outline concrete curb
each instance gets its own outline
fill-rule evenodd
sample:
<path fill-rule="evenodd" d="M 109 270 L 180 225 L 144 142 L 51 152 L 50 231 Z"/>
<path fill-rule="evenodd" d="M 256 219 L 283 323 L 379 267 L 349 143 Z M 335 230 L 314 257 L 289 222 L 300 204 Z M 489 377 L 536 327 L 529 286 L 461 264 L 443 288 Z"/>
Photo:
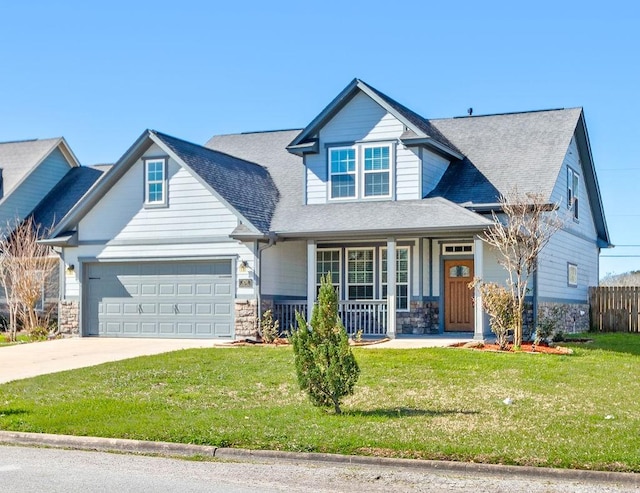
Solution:
<path fill-rule="evenodd" d="M 405 468 L 437 472 L 455 472 L 481 474 L 497 477 L 518 475 L 519 476 L 540 478 L 544 477 L 553 480 L 576 481 L 625 485 L 640 487 L 640 474 L 583 470 L 501 465 L 413 459 L 402 459 L 317 453 L 304 453 L 264 450 L 253 450 L 210 446 L 136 440 L 17 432 L 0 430 L 0 444 L 47 447 L 94 451 L 115 452 L 138 454 L 151 454 L 165 456 L 199 456 L 230 460 L 266 459 L 292 462 L 301 461 L 370 466 Z"/>

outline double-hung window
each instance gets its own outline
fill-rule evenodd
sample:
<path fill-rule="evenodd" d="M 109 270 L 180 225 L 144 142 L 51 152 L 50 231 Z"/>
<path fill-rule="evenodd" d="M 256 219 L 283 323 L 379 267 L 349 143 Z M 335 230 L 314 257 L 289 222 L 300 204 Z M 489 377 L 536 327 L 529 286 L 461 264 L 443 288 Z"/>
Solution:
<path fill-rule="evenodd" d="M 331 282 L 335 289 L 339 292 L 341 264 L 340 258 L 341 251 L 338 249 L 318 249 L 316 255 L 316 281 L 317 291 L 318 293 L 321 282 L 321 278 L 327 274 L 331 274 Z"/>
<path fill-rule="evenodd" d="M 335 148 L 330 150 L 329 154 L 330 158 L 331 186 L 331 198 L 335 199 L 348 198 L 355 198 L 357 193 L 356 158 L 356 148 Z"/>
<path fill-rule="evenodd" d="M 392 146 L 387 144 L 381 145 L 371 145 L 358 144 L 348 147 L 333 147 L 328 149 L 329 171 L 329 197 L 333 200 L 348 199 L 381 198 L 391 197 L 392 185 Z"/>
<path fill-rule="evenodd" d="M 145 182 L 145 204 L 153 206 L 161 206 L 167 204 L 167 186 L 166 175 L 167 161 L 163 158 L 155 158 L 144 160 Z"/>
<path fill-rule="evenodd" d="M 347 299 L 352 300 L 367 300 L 374 299 L 374 251 L 371 247 L 366 249 L 347 249 Z"/>
<path fill-rule="evenodd" d="M 573 218 L 578 221 L 579 217 L 579 210 L 578 208 L 579 204 L 578 200 L 579 192 L 579 174 L 571 168 L 568 168 L 567 181 L 567 207 L 573 214 Z"/>
<path fill-rule="evenodd" d="M 390 151 L 389 146 L 384 146 L 380 147 L 364 147 L 364 197 L 385 197 L 390 195 Z"/>
<path fill-rule="evenodd" d="M 405 247 L 396 247 L 396 308 L 399 310 L 409 310 L 409 248 Z M 387 295 L 388 270 L 387 269 L 387 248 L 381 250 L 381 267 L 382 299 L 386 299 Z"/>

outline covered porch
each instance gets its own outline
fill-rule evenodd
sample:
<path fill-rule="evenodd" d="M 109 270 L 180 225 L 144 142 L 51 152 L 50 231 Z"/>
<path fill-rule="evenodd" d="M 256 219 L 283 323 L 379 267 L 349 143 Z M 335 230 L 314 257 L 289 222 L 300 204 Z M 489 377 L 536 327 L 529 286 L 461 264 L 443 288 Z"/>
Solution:
<path fill-rule="evenodd" d="M 339 294 L 339 314 L 349 336 L 380 337 L 417 336 L 459 334 L 476 339 L 485 339 L 491 334 L 480 301 L 480 293 L 469 289 L 467 284 L 475 277 L 484 277 L 485 245 L 478 236 L 456 237 L 390 237 L 358 240 L 308 239 L 304 242 L 306 276 L 306 295 L 272 300 L 273 314 L 283 329 L 296 326 L 295 311 L 304 313 L 309 321 L 317 295 L 321 276 L 329 274 Z M 387 262 L 387 258 L 395 258 L 397 262 Z"/>

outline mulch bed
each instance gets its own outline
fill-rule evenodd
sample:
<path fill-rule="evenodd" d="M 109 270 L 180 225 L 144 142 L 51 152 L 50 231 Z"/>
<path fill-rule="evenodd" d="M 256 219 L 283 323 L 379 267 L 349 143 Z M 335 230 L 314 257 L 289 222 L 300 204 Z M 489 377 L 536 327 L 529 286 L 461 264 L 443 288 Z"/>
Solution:
<path fill-rule="evenodd" d="M 536 354 L 546 354 L 565 355 L 574 353 L 572 349 L 560 346 L 551 346 L 544 344 L 534 346 L 532 342 L 526 342 L 521 345 L 519 350 L 514 350 L 513 345 L 509 345 L 507 350 L 501 350 L 497 344 L 475 343 L 458 343 L 449 347 L 473 349 L 480 351 L 507 352 L 516 352 Z"/>

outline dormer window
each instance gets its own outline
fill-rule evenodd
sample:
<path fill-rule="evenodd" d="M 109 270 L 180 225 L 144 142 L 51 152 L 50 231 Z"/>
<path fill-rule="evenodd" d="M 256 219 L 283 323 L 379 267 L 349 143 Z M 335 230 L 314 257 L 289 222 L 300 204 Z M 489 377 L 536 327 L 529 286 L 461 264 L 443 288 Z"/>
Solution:
<path fill-rule="evenodd" d="M 335 148 L 329 150 L 330 160 L 331 182 L 331 198 L 356 198 L 356 148 Z"/>
<path fill-rule="evenodd" d="M 350 147 L 332 147 L 328 149 L 329 173 L 329 197 L 333 200 L 367 198 L 382 198 L 391 197 L 392 183 L 391 175 L 392 163 L 392 154 L 391 145 L 370 145 L 358 144 Z"/>
<path fill-rule="evenodd" d="M 154 158 L 144 160 L 145 178 L 145 205 L 150 206 L 167 206 L 167 183 L 166 178 L 167 158 Z"/>

